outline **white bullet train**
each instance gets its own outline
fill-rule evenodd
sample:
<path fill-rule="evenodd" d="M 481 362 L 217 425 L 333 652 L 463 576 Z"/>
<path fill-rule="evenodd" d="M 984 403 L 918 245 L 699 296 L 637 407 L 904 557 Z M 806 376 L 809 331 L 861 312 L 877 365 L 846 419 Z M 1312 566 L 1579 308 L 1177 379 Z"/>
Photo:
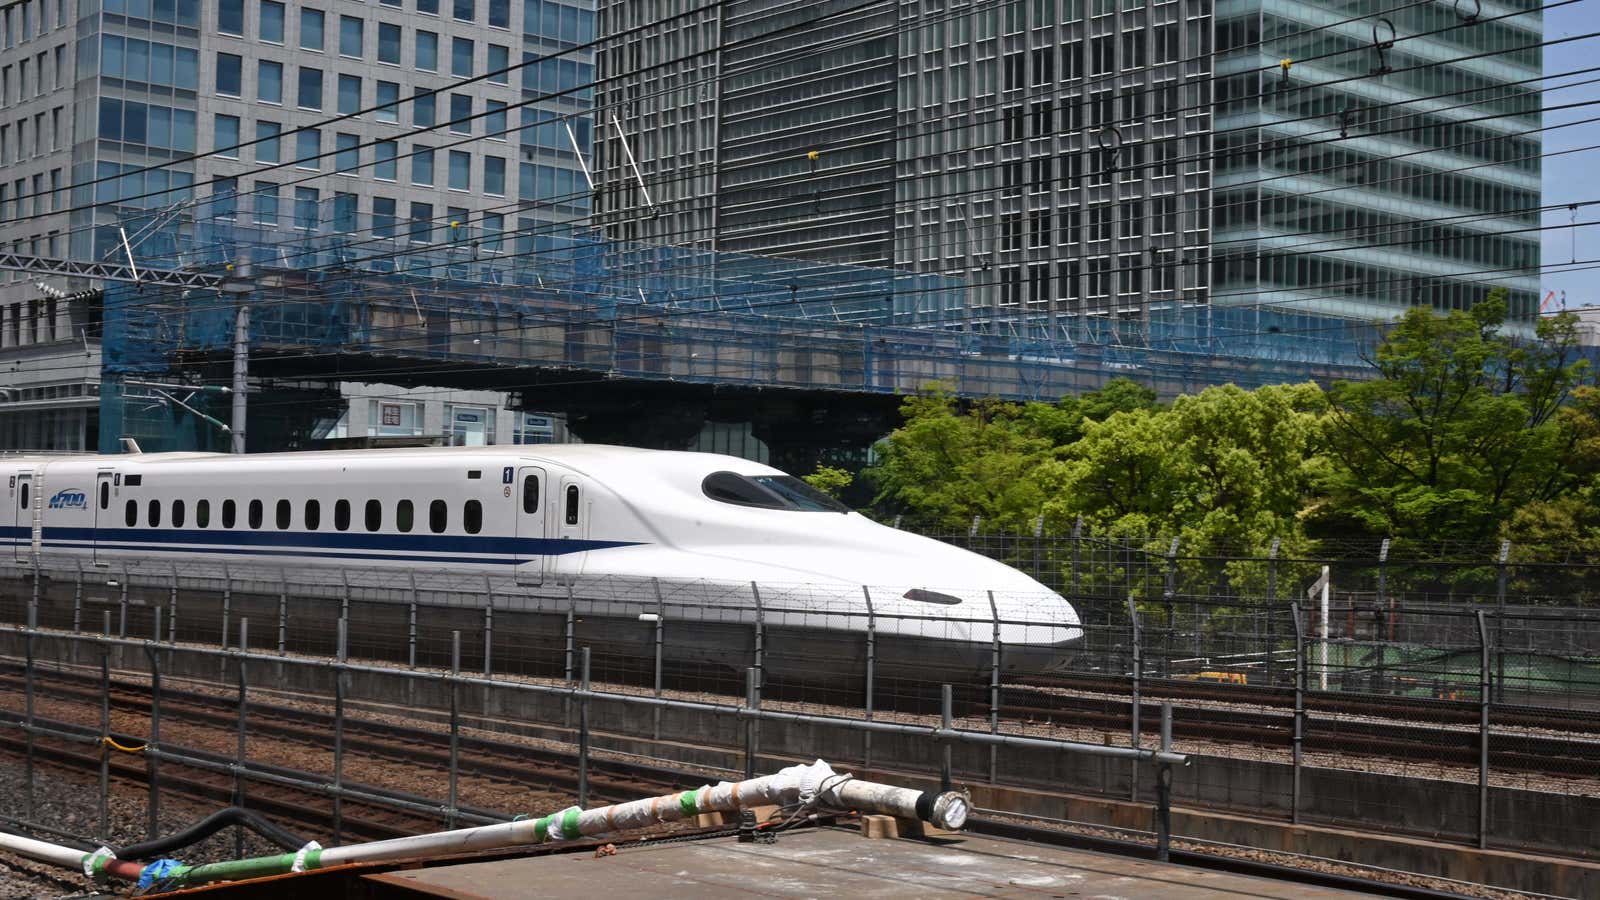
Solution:
<path fill-rule="evenodd" d="M 224 455 L 185 453 L 0 458 L 10 506 L 0 516 L 0 551 L 22 559 L 74 557 L 86 567 L 161 566 L 204 559 L 293 568 L 337 568 L 354 583 L 405 569 L 493 577 L 525 596 L 574 596 L 637 626 L 639 615 L 664 615 L 674 628 L 668 651 L 708 661 L 727 651 L 728 635 L 710 626 L 764 624 L 855 641 L 872 626 L 883 665 L 945 677 L 987 675 L 997 618 L 1005 668 L 1013 673 L 1059 669 L 1083 634 L 1077 613 L 1064 598 L 1014 569 L 971 552 L 875 523 L 772 467 L 730 456 L 591 445 L 531 445 Z M 705 624 L 700 642 L 685 622 Z"/>

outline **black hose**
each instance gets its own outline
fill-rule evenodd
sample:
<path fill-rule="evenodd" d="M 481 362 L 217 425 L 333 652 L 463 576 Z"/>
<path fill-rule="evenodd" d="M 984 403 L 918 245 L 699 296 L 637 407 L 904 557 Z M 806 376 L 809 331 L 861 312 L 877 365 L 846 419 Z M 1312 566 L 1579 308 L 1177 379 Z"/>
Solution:
<path fill-rule="evenodd" d="M 161 856 L 176 850 L 193 845 L 232 825 L 243 826 L 284 850 L 295 851 L 305 846 L 307 840 L 246 809 L 239 807 L 229 807 L 218 811 L 174 834 L 125 847 L 117 852 L 117 858 L 128 860 L 145 860 Z"/>

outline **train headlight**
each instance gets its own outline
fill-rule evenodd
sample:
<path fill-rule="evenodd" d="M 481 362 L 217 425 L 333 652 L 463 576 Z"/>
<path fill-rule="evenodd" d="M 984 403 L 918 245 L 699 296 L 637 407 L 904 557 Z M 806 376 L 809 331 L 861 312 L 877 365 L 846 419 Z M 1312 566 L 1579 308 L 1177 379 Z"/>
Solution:
<path fill-rule="evenodd" d="M 922 589 L 910 589 L 903 595 L 904 599 L 943 605 L 956 605 L 962 602 L 961 598 L 938 592 Z"/>

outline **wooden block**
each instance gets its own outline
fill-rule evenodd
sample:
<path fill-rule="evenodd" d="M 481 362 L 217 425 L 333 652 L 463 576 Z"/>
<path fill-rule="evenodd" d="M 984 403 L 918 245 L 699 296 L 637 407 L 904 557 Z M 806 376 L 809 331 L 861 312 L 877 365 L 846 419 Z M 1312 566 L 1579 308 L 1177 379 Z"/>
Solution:
<path fill-rule="evenodd" d="M 779 808 L 775 805 L 760 805 L 747 808 L 754 814 L 758 824 L 767 822 L 773 815 L 777 813 Z"/>
<path fill-rule="evenodd" d="M 871 839 L 890 838 L 895 838 L 899 837 L 898 823 L 895 817 L 884 815 L 863 815 L 860 819 L 861 830 L 863 837 Z"/>
<path fill-rule="evenodd" d="M 915 818 L 896 818 L 899 836 L 911 838 L 918 838 L 958 836 L 960 832 L 943 829 Z"/>
<path fill-rule="evenodd" d="M 720 827 L 724 825 L 724 818 L 721 812 L 698 813 L 696 820 L 697 827 L 702 828 L 707 828 Z"/>

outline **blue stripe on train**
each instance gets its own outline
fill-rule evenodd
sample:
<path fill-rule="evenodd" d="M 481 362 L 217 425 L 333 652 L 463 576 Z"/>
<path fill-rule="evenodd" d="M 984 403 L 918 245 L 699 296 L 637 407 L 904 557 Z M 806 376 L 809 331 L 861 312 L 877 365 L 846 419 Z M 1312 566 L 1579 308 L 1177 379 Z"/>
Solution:
<path fill-rule="evenodd" d="M 205 554 L 221 554 L 278 557 L 314 558 L 438 563 L 442 562 L 502 565 L 514 565 L 528 560 L 520 560 L 515 557 L 485 556 L 451 556 L 431 554 L 392 554 L 329 552 L 301 549 L 279 550 L 264 548 L 203 547 L 180 545 L 109 545 L 101 544 L 99 550 L 129 550 Z M 74 542 L 55 542 L 47 544 L 49 548 L 94 550 L 95 544 Z"/>

